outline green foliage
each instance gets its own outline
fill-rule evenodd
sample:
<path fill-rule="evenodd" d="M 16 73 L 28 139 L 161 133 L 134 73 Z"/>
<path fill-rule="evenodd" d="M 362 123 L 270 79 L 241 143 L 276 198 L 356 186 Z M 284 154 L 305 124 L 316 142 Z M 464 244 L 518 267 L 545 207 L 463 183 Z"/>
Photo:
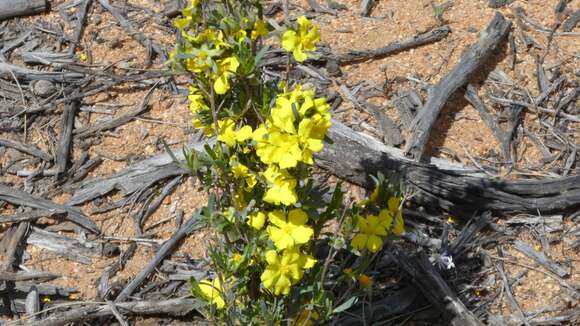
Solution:
<path fill-rule="evenodd" d="M 330 105 L 312 89 L 290 80 L 267 79 L 259 65 L 269 48 L 262 41 L 269 36 L 269 26 L 261 17 L 262 9 L 260 1 L 237 1 L 207 2 L 195 0 L 174 23 L 180 34 L 180 40 L 170 56 L 173 69 L 185 72 L 192 77 L 188 96 L 193 125 L 215 140 L 201 151 L 184 150 L 185 161 L 182 165 L 198 177 L 208 194 L 208 204 L 200 211 L 214 238 L 207 250 L 214 276 L 211 280 L 192 281 L 192 294 L 208 303 L 205 312 L 207 318 L 220 324 L 250 325 L 277 324 L 284 322 L 295 325 L 306 325 L 327 320 L 351 307 L 370 293 L 374 281 L 365 273 L 373 258 L 372 252 L 379 251 L 388 235 L 404 233 L 400 192 L 381 175 L 376 178 L 376 188 L 367 200 L 357 204 L 348 205 L 340 182 L 332 191 L 314 183 L 312 170 L 314 155 L 330 142 L 326 134 L 331 124 Z M 294 63 L 312 59 L 320 36 L 317 26 L 300 16 L 295 27 L 287 29 L 281 36 L 282 47 L 288 52 L 288 72 Z M 359 256 L 354 264 L 347 258 Z"/>

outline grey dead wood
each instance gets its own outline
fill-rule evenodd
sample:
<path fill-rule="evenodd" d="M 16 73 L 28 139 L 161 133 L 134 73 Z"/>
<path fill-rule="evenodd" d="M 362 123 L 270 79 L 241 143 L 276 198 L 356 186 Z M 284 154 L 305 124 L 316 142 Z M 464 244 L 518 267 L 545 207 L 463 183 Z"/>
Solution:
<path fill-rule="evenodd" d="M 580 21 L 580 9 L 579 9 L 569 16 L 563 24 L 563 31 L 566 32 L 571 32 L 576 26 Z"/>
<path fill-rule="evenodd" d="M 326 144 L 324 150 L 315 156 L 317 165 L 335 175 L 356 184 L 371 189 L 375 186 L 370 176 L 380 172 L 386 175 L 400 176 L 415 192 L 414 200 L 420 204 L 430 207 L 438 207 L 448 210 L 458 210 L 468 212 L 489 210 L 500 214 L 529 212 L 527 213 L 566 211 L 580 206 L 580 176 L 539 180 L 531 180 L 513 181 L 487 177 L 478 170 L 470 168 L 438 158 L 432 158 L 426 163 L 416 162 L 404 156 L 401 150 L 383 144 L 369 136 L 356 132 L 334 119 L 327 135 L 334 144 Z"/>
<path fill-rule="evenodd" d="M 0 280 L 5 281 L 29 281 L 33 280 L 42 282 L 47 281 L 53 280 L 59 277 L 59 275 L 53 273 L 47 272 L 6 272 L 0 271 Z"/>
<path fill-rule="evenodd" d="M 49 4 L 48 0 L 0 0 L 0 21 L 11 18 L 15 17 L 20 16 L 32 15 L 47 11 L 49 8 Z"/>
<path fill-rule="evenodd" d="M 0 243 L 0 257 L 2 257 L 2 261 L 0 267 L 0 271 L 12 273 L 17 271 L 18 265 L 22 259 L 21 256 L 24 251 L 25 245 L 24 241 L 30 225 L 28 222 L 22 222 L 18 224 L 11 225 L 9 229 L 5 231 L 1 242 Z M 11 292 L 15 285 L 14 280 L 4 280 L 0 279 L 0 297 L 1 297 L 5 308 L 11 313 L 15 305 L 14 302 L 14 298 Z"/>
<path fill-rule="evenodd" d="M 580 206 L 580 180 L 578 176 L 540 180 L 515 181 L 489 178 L 478 170 L 442 159 L 432 158 L 426 163 L 416 162 L 406 157 L 400 149 L 384 145 L 379 141 L 367 135 L 357 132 L 334 119 L 328 134 L 333 143 L 325 145 L 324 150 L 315 156 L 317 165 L 337 176 L 353 183 L 371 189 L 375 186 L 370 176 L 380 172 L 386 175 L 400 175 L 416 192 L 415 200 L 420 204 L 451 210 L 460 210 L 468 212 L 489 210 L 501 214 L 529 212 L 528 213 L 565 211 Z M 132 194 L 142 188 L 167 178 L 189 173 L 189 171 L 174 163 L 170 155 L 165 153 L 144 160 L 106 178 L 88 180 L 80 184 L 68 204 L 76 205 L 92 200 L 115 190 L 119 191 L 125 196 Z M 199 151 L 203 151 L 204 142 L 196 142 L 190 148 Z M 182 152 L 175 152 L 177 161 L 184 161 Z"/>
<path fill-rule="evenodd" d="M 313 12 L 320 13 L 324 14 L 337 15 L 336 11 L 333 10 L 323 6 L 316 0 L 307 0 L 307 2 Z"/>
<path fill-rule="evenodd" d="M 464 96 L 468 101 L 478 112 L 483 121 L 492 131 L 500 144 L 501 151 L 506 161 L 512 162 L 511 143 L 515 132 L 520 120 L 520 114 L 523 108 L 520 106 L 513 106 L 509 108 L 507 128 L 503 130 L 489 112 L 479 96 L 475 87 L 471 84 L 469 84 L 466 89 Z"/>
<path fill-rule="evenodd" d="M 369 110 L 377 122 L 380 131 L 383 137 L 384 143 L 391 146 L 397 146 L 403 143 L 401 132 L 398 127 L 393 120 L 388 117 L 382 108 L 369 103 L 365 103 L 365 107 Z"/>
<path fill-rule="evenodd" d="M 163 49 L 160 45 L 148 38 L 138 29 L 134 26 L 129 19 L 127 19 L 123 13 L 112 5 L 108 0 L 98 0 L 102 7 L 109 11 L 113 16 L 119 23 L 127 32 L 130 36 L 136 40 L 144 47 L 153 51 L 156 55 L 160 55 L 164 54 Z"/>
<path fill-rule="evenodd" d="M 178 299 L 147 301 L 136 301 L 130 302 L 114 303 L 115 307 L 121 312 L 126 315 L 133 316 L 163 315 L 178 317 L 187 315 L 195 309 L 202 307 L 202 303 L 194 299 L 182 298 Z M 25 324 L 29 326 L 59 326 L 77 322 L 89 321 L 97 318 L 114 316 L 110 305 L 106 304 L 87 304 L 86 306 L 69 310 L 64 312 L 54 313 L 47 317 L 36 321 L 29 321 Z"/>
<path fill-rule="evenodd" d="M 538 318 L 534 318 L 530 320 L 530 324 L 533 325 L 578 325 L 580 322 L 580 307 L 575 309 L 571 310 L 559 315 Z"/>
<path fill-rule="evenodd" d="M 370 16 L 371 11 L 374 5 L 374 0 L 362 0 L 360 6 L 360 13 L 363 17 L 367 17 Z"/>
<path fill-rule="evenodd" d="M 32 227 L 29 235 L 27 238 L 27 244 L 45 249 L 65 258 L 85 264 L 91 264 L 92 262 L 90 257 L 110 257 L 119 252 L 118 246 L 108 243 L 104 243 L 85 240 L 81 242 L 81 241 L 58 234 L 40 229 L 36 227 Z"/>
<path fill-rule="evenodd" d="M 512 3 L 515 0 L 489 0 L 488 3 L 488 7 L 496 9 L 506 6 Z"/>
<path fill-rule="evenodd" d="M 484 325 L 465 306 L 453 291 L 452 291 L 432 264 L 427 256 L 424 252 L 420 252 L 417 257 L 412 257 L 405 254 L 399 250 L 394 250 L 393 255 L 400 268 L 414 280 L 416 286 L 430 303 L 439 310 L 451 325 L 462 326 L 476 326 Z"/>
<path fill-rule="evenodd" d="M 21 222 L 21 223 L 12 225 L 5 233 L 0 244 L 0 252 L 3 256 L 1 271 L 14 272 L 17 270 L 20 257 L 19 257 L 24 245 L 24 240 L 28 232 L 30 225 L 28 222 Z"/>
<path fill-rule="evenodd" d="M 73 134 L 81 138 L 85 138 L 99 132 L 114 129 L 118 127 L 127 123 L 148 110 L 149 110 L 149 101 L 155 89 L 159 83 L 158 82 L 151 88 L 144 98 L 141 104 L 136 108 L 114 119 L 109 120 L 101 123 L 96 124 L 92 126 L 74 130 Z"/>
<path fill-rule="evenodd" d="M 369 306 L 365 303 L 364 309 L 360 307 L 348 310 L 349 313 L 339 319 L 333 324 L 326 324 L 328 325 L 357 326 L 362 324 L 363 317 L 366 322 L 379 322 L 389 317 L 405 312 L 412 305 L 418 294 L 416 290 L 412 287 L 405 287 L 391 294 L 385 295 L 385 297 L 372 302 Z"/>
<path fill-rule="evenodd" d="M 72 43 L 73 44 L 69 45 L 68 54 L 72 56 L 74 53 L 81 39 L 83 29 L 89 9 L 93 1 L 94 0 L 83 0 L 77 13 L 77 20 L 76 25 L 74 31 Z"/>
<path fill-rule="evenodd" d="M 412 90 L 408 91 L 399 91 L 398 95 L 394 101 L 395 106 L 399 114 L 403 128 L 410 129 L 412 123 L 418 111 L 423 105 L 422 101 L 418 94 L 415 91 Z"/>
<path fill-rule="evenodd" d="M 490 212 L 486 212 L 476 217 L 469 220 L 468 224 L 464 227 L 458 236 L 450 243 L 449 248 L 449 254 L 454 257 L 458 257 L 462 256 L 465 252 L 471 249 L 475 246 L 477 246 L 476 239 L 476 234 L 484 228 L 491 223 L 491 218 L 492 216 Z"/>
<path fill-rule="evenodd" d="M 20 142 L 15 141 L 6 139 L 0 139 L 0 146 L 12 148 L 35 157 L 37 157 L 47 162 L 52 162 L 52 156 L 49 154 L 39 149 L 35 145 L 24 144 Z"/>
<path fill-rule="evenodd" d="M 455 93 L 458 89 L 466 85 L 470 77 L 484 65 L 493 52 L 501 43 L 506 38 L 511 26 L 511 22 L 507 20 L 501 13 L 497 12 L 495 16 L 481 35 L 477 43 L 472 46 L 463 54 L 459 63 L 437 84 L 430 91 L 425 104 L 413 122 L 411 135 L 405 148 L 405 153 L 416 160 L 422 160 L 424 157 L 424 150 L 429 138 L 431 130 L 443 108 L 451 95 Z"/>
<path fill-rule="evenodd" d="M 163 13 L 166 17 L 171 18 L 175 17 L 179 15 L 180 15 L 182 10 L 185 6 L 186 1 L 182 0 L 167 0 L 163 2 Z"/>
<path fill-rule="evenodd" d="M 65 214 L 63 217 L 68 220 L 83 227 L 93 233 L 99 233 L 99 230 L 95 222 L 91 220 L 76 208 L 69 206 L 55 203 L 51 201 L 37 197 L 13 187 L 9 187 L 0 183 L 0 200 L 6 201 L 15 205 L 24 206 L 52 212 Z"/>
<path fill-rule="evenodd" d="M 13 80 L 14 78 L 25 81 L 40 80 L 46 80 L 54 82 L 59 82 L 61 83 L 77 81 L 85 77 L 86 74 L 74 72 L 64 72 L 46 71 L 34 70 L 11 64 L 0 62 L 0 77 L 9 80 Z"/>
<path fill-rule="evenodd" d="M 41 295 L 66 297 L 71 294 L 78 293 L 78 289 L 69 287 L 64 287 L 46 283 L 42 283 L 38 284 L 33 282 L 26 281 L 20 282 L 16 281 L 18 282 L 14 282 L 14 287 L 9 289 L 11 291 L 15 291 L 23 294 L 29 293 L 35 286 L 40 296 Z M 4 292 L 8 290 L 5 285 L 0 284 L 0 292 Z"/>
<path fill-rule="evenodd" d="M 56 163 L 57 179 L 62 179 L 66 171 L 72 151 L 72 140 L 75 116 L 80 106 L 80 100 L 73 100 L 65 106 L 61 120 L 61 129 L 56 158 Z"/>
<path fill-rule="evenodd" d="M 88 180 L 80 183 L 69 202 L 70 205 L 78 205 L 94 199 L 116 190 L 120 191 L 125 196 L 132 194 L 161 180 L 171 177 L 187 174 L 188 170 L 174 163 L 173 159 L 170 154 L 165 153 L 151 157 L 130 166 L 124 170 L 105 178 Z M 196 151 L 204 151 L 204 146 L 213 143 L 211 142 L 202 141 L 193 143 L 189 148 Z M 175 158 L 182 163 L 185 159 L 182 151 L 180 150 L 174 152 Z"/>
<path fill-rule="evenodd" d="M 25 311 L 28 316 L 33 320 L 35 320 L 39 317 L 36 315 L 40 310 L 40 297 L 38 291 L 36 287 L 31 287 L 31 289 L 28 293 L 26 297 L 25 304 Z"/>
<path fill-rule="evenodd" d="M 504 290 L 506 295 L 510 311 L 515 311 L 517 315 L 513 317 L 518 317 L 518 323 L 522 323 L 527 326 L 531 326 L 530 325 L 526 317 L 519 304 L 515 298 L 513 294 L 511 286 L 505 271 L 503 260 L 499 260 L 497 264 L 497 268 L 500 275 L 502 279 L 503 283 Z M 503 257 L 503 252 L 501 247 L 497 247 L 498 256 Z"/>
<path fill-rule="evenodd" d="M 381 58 L 409 49 L 439 41 L 445 38 L 451 31 L 448 26 L 442 26 L 424 33 L 418 34 L 412 37 L 398 41 L 392 43 L 380 48 L 361 50 L 352 50 L 346 53 L 338 55 L 338 58 L 341 63 L 346 63 Z"/>
<path fill-rule="evenodd" d="M 60 64 L 65 64 L 72 63 L 72 55 L 65 53 L 61 53 L 59 52 L 55 53 L 51 52 L 35 51 L 26 51 L 20 53 L 22 61 L 27 64 L 41 64 L 45 65 Z"/>
<path fill-rule="evenodd" d="M 543 252 L 539 252 L 533 249 L 530 245 L 520 240 L 516 240 L 514 243 L 514 248 L 521 252 L 530 258 L 543 267 L 554 273 L 560 277 L 566 277 L 571 274 L 561 266 L 546 256 Z"/>
<path fill-rule="evenodd" d="M 162 245 L 154 257 L 132 281 L 128 283 L 115 300 L 115 302 L 121 302 L 126 300 L 150 275 L 155 269 L 166 257 L 172 253 L 180 242 L 194 231 L 198 229 L 202 226 L 202 223 L 198 211 L 178 230 L 173 234 L 171 238 Z"/>

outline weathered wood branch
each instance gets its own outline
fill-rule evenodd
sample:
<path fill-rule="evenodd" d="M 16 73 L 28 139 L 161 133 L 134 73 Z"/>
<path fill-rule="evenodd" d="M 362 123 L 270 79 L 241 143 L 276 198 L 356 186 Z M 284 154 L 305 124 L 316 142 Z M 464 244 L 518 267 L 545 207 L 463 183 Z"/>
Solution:
<path fill-rule="evenodd" d="M 61 131 L 56 158 L 57 178 L 60 179 L 66 171 L 70 156 L 72 152 L 72 139 L 74 124 L 74 118 L 80 106 L 80 100 L 74 100 L 67 104 L 63 111 L 61 125 Z"/>
<path fill-rule="evenodd" d="M 162 245 L 152 260 L 121 292 L 116 298 L 115 302 L 121 302 L 127 299 L 143 282 L 163 260 L 170 254 L 171 254 L 178 244 L 195 230 L 199 229 L 201 225 L 200 217 L 198 214 L 194 214 L 180 229 L 175 232 L 173 236 Z"/>
<path fill-rule="evenodd" d="M 197 300 L 184 298 L 185 299 L 174 299 L 159 301 L 138 301 L 119 303 L 113 304 L 118 310 L 127 315 L 139 316 L 154 315 L 159 315 L 182 316 L 186 315 L 195 309 L 200 307 L 201 303 Z M 59 314 L 55 313 L 45 318 L 35 321 L 28 321 L 27 325 L 32 326 L 59 326 L 77 322 L 86 321 L 102 317 L 113 316 L 113 311 L 110 305 L 106 304 L 87 304 L 87 306 L 63 312 Z"/>
<path fill-rule="evenodd" d="M 483 33 L 477 43 L 469 48 L 462 57 L 460 62 L 436 85 L 431 89 L 425 104 L 419 112 L 412 125 L 412 133 L 405 149 L 406 154 L 417 160 L 424 158 L 424 150 L 429 138 L 431 130 L 443 108 L 452 94 L 456 92 L 459 88 L 465 86 L 472 75 L 481 68 L 493 52 L 506 37 L 511 27 L 511 22 L 505 19 L 501 13 L 497 12 L 494 18 Z"/>
<path fill-rule="evenodd" d="M 84 78 L 86 76 L 84 74 L 75 72 L 64 72 L 42 71 L 29 69 L 19 66 L 7 63 L 0 63 L 0 77 L 4 78 L 8 80 L 12 80 L 15 78 L 19 80 L 31 81 L 32 80 L 46 80 L 54 82 L 66 82 L 73 81 Z"/>
<path fill-rule="evenodd" d="M 339 122 L 334 121 L 328 135 L 334 144 L 327 144 L 324 150 L 316 155 L 317 165 L 346 180 L 370 189 L 375 186 L 370 176 L 379 172 L 388 175 L 400 176 L 416 193 L 414 200 L 423 205 L 470 212 L 488 210 L 501 214 L 513 212 L 526 212 L 530 213 L 564 211 L 580 206 L 580 176 L 539 180 L 530 180 L 514 181 L 489 178 L 477 170 L 468 168 L 445 160 L 433 158 L 426 163 L 419 163 L 405 157 L 402 151 L 396 148 L 386 146 L 371 137 L 354 131 Z"/>
<path fill-rule="evenodd" d="M 49 4 L 47 0 L 0 0 L 0 21 L 13 17 L 31 15 L 43 12 L 49 9 Z"/>
<path fill-rule="evenodd" d="M 118 246 L 108 243 L 102 243 L 91 241 L 84 241 L 84 242 L 55 233 L 46 231 L 32 226 L 30 234 L 27 239 L 27 243 L 34 246 L 45 249 L 65 258 L 82 263 L 87 265 L 92 263 L 91 257 L 111 257 L 120 252 Z"/>
<path fill-rule="evenodd" d="M 442 26 L 421 34 L 419 34 L 409 38 L 394 42 L 383 47 L 379 48 L 364 50 L 353 50 L 339 56 L 340 63 L 344 63 L 380 58 L 402 51 L 438 41 L 446 37 L 451 31 L 448 26 Z"/>
<path fill-rule="evenodd" d="M 59 275 L 48 272 L 4 272 L 0 271 L 0 281 L 29 281 L 33 280 L 38 281 L 48 281 L 53 280 L 59 277 Z"/>
<path fill-rule="evenodd" d="M 182 9 L 185 7 L 185 2 L 187 1 L 181 0 L 165 0 L 163 3 L 163 13 L 166 17 L 171 18 L 175 17 L 181 14 Z"/>
<path fill-rule="evenodd" d="M 141 104 L 136 108 L 114 119 L 109 120 L 104 122 L 80 129 L 75 129 L 72 134 L 76 135 L 82 138 L 90 136 L 98 132 L 113 129 L 123 125 L 132 120 L 136 117 L 145 112 L 149 109 L 149 101 L 151 97 L 159 82 L 157 82 L 148 92 L 144 98 Z"/>
<path fill-rule="evenodd" d="M 513 181 L 489 178 L 478 170 L 469 168 L 443 159 L 433 158 L 426 163 L 416 162 L 406 157 L 400 149 L 387 146 L 372 137 L 356 132 L 338 121 L 334 121 L 328 135 L 334 144 L 326 144 L 324 150 L 316 155 L 317 165 L 350 182 L 371 189 L 375 186 L 370 176 L 379 173 L 400 176 L 416 193 L 414 200 L 421 204 L 451 210 L 459 210 L 468 212 L 489 210 L 496 213 L 527 212 L 531 213 L 564 211 L 580 206 L 580 176 L 542 180 Z M 88 180 L 77 189 L 68 204 L 76 205 L 89 201 L 118 189 L 125 196 L 168 177 L 186 174 L 187 170 L 175 164 L 170 156 L 165 153 L 147 159 L 104 179 Z M 202 150 L 205 143 L 197 143 L 190 148 Z M 183 154 L 179 152 L 175 153 L 177 160 L 183 160 Z"/>
<path fill-rule="evenodd" d="M 148 38 L 137 28 L 133 24 L 129 19 L 127 19 L 123 13 L 115 7 L 107 0 L 98 0 L 102 7 L 109 11 L 113 16 L 126 31 L 132 37 L 148 50 L 152 50 L 155 54 L 159 55 L 163 55 L 163 49 L 160 45 Z"/>
<path fill-rule="evenodd" d="M 568 271 L 545 255 L 543 252 L 539 252 L 535 250 L 529 245 L 523 241 L 517 239 L 514 243 L 514 248 L 521 252 L 532 259 L 545 268 L 549 270 L 560 277 L 566 277 L 570 275 Z"/>
<path fill-rule="evenodd" d="M 91 220 L 79 210 L 70 206 L 58 204 L 48 200 L 37 197 L 13 187 L 12 188 L 2 184 L 0 184 L 0 199 L 15 205 L 25 206 L 59 213 L 65 213 L 64 218 L 76 224 L 77 224 L 94 233 L 99 233 L 99 230 L 95 222 Z"/>
<path fill-rule="evenodd" d="M 435 268 L 431 263 L 425 253 L 421 252 L 418 257 L 409 257 L 399 251 L 395 251 L 394 255 L 399 266 L 415 281 L 418 288 L 429 302 L 439 310 L 449 320 L 450 325 L 463 326 L 476 326 L 483 325 L 465 306 L 453 291 L 449 287 Z"/>
<path fill-rule="evenodd" d="M 12 148 L 24 153 L 40 158 L 45 161 L 49 162 L 52 161 L 52 156 L 49 154 L 39 149 L 35 146 L 27 144 L 24 144 L 19 142 L 6 139 L 0 139 L 0 146 Z"/>

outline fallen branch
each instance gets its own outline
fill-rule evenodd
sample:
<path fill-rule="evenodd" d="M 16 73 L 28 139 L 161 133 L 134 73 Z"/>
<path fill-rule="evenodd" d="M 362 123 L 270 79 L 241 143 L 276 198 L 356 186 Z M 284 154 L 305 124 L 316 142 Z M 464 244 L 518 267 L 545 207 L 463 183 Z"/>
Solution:
<path fill-rule="evenodd" d="M 489 178 L 478 170 L 467 168 L 460 164 L 432 157 L 427 163 L 419 163 L 405 157 L 400 149 L 387 146 L 369 136 L 357 132 L 337 121 L 333 121 L 328 134 L 333 143 L 325 146 L 324 150 L 316 155 L 316 164 L 339 177 L 369 189 L 374 188 L 374 183 L 370 176 L 380 172 L 386 175 L 399 175 L 415 192 L 414 200 L 419 204 L 451 210 L 459 210 L 468 212 L 488 210 L 500 214 L 529 212 L 528 213 L 565 211 L 580 206 L 580 176 L 543 180 L 534 180 L 514 181 Z M 117 189 L 126 196 L 168 177 L 186 174 L 190 172 L 175 164 L 169 154 L 164 153 L 147 159 L 106 178 L 85 181 L 74 193 L 69 204 L 76 205 L 95 199 Z M 204 141 L 190 147 L 190 149 L 203 150 Z M 179 152 L 174 154 L 179 162 L 184 160 L 183 154 Z"/>
<path fill-rule="evenodd" d="M 424 33 L 422 33 L 406 39 L 392 43 L 380 48 L 364 50 L 353 50 L 339 56 L 340 63 L 346 63 L 371 59 L 383 58 L 383 57 L 397 53 L 402 51 L 442 40 L 444 38 L 449 34 L 451 30 L 448 26 L 442 26 Z"/>
<path fill-rule="evenodd" d="M 25 206 L 57 213 L 65 213 L 64 218 L 85 228 L 93 233 L 100 233 L 95 222 L 91 220 L 76 208 L 65 205 L 58 204 L 51 201 L 34 196 L 26 192 L 0 184 L 0 199 L 15 205 Z"/>
<path fill-rule="evenodd" d="M 199 229 L 201 224 L 200 217 L 198 214 L 194 214 L 171 238 L 162 245 L 152 260 L 122 291 L 116 298 L 115 302 L 121 302 L 127 299 L 145 280 L 155 269 L 161 261 L 167 257 L 185 237 L 189 235 L 195 230 Z"/>
<path fill-rule="evenodd" d="M 428 207 L 439 207 L 447 210 L 468 212 L 488 210 L 501 214 L 516 212 L 520 213 L 525 212 L 531 213 L 565 211 L 580 206 L 580 176 L 540 180 L 528 180 L 516 181 L 488 178 L 480 172 L 442 159 L 432 158 L 426 163 L 420 163 L 404 157 L 403 152 L 396 148 L 386 146 L 369 136 L 356 132 L 337 121 L 333 121 L 333 125 L 329 130 L 328 137 L 334 142 L 325 146 L 324 150 L 316 155 L 316 164 L 339 177 L 369 189 L 374 188 L 374 183 L 370 176 L 380 172 L 386 175 L 400 176 L 415 193 L 413 200 Z"/>
<path fill-rule="evenodd" d="M 0 0 L 0 21 L 13 17 L 31 15 L 43 12 L 49 10 L 49 4 L 47 0 Z"/>
<path fill-rule="evenodd" d="M 55 233 L 46 231 L 33 226 L 27 239 L 27 243 L 34 246 L 45 249 L 65 258 L 82 263 L 87 265 L 92 263 L 90 257 L 112 257 L 119 253 L 119 249 L 118 246 L 108 243 L 103 243 L 88 241 L 81 242 L 78 240 Z"/>
<path fill-rule="evenodd" d="M 442 312 L 451 325 L 464 326 L 476 326 L 483 325 L 465 306 L 453 291 L 449 287 L 445 282 L 439 273 L 434 267 L 425 253 L 421 252 L 418 257 L 410 257 L 397 250 L 394 252 L 395 260 L 404 271 L 411 276 L 416 283 L 416 285 L 430 303 Z"/>
<path fill-rule="evenodd" d="M 174 299 L 159 301 L 138 301 L 113 304 L 117 309 L 128 315 L 138 316 L 157 315 L 183 316 L 200 307 L 200 302 L 196 300 L 184 298 L 182 299 Z M 27 325 L 32 326 L 58 326 L 76 322 L 86 321 L 102 317 L 113 316 L 113 311 L 108 303 L 96 304 L 92 303 L 80 308 L 73 309 L 59 314 L 55 313 L 48 317 L 32 322 L 28 320 Z"/>
<path fill-rule="evenodd" d="M 505 19 L 501 13 L 497 12 L 495 16 L 481 36 L 478 42 L 469 48 L 462 57 L 460 63 L 453 68 L 440 82 L 431 89 L 425 104 L 419 112 L 412 125 L 412 134 L 405 148 L 405 153 L 417 160 L 424 159 L 424 150 L 429 138 L 431 130 L 444 106 L 451 95 L 456 92 L 459 88 L 465 86 L 472 75 L 481 68 L 495 49 L 507 35 L 511 26 L 511 22 Z"/>
<path fill-rule="evenodd" d="M 81 73 L 73 72 L 61 72 L 41 71 L 29 69 L 15 65 L 6 63 L 0 63 L 0 77 L 10 80 L 16 79 L 21 80 L 29 81 L 34 80 L 46 80 L 54 82 L 62 82 L 62 83 L 81 79 L 85 77 L 85 75 Z"/>
<path fill-rule="evenodd" d="M 4 272 L 0 271 L 0 281 L 29 281 L 33 280 L 42 282 L 49 281 L 53 280 L 59 277 L 59 275 L 48 272 Z"/>
<path fill-rule="evenodd" d="M 514 248 L 535 261 L 535 262 L 554 273 L 560 277 L 566 277 L 571 274 L 562 267 L 553 261 L 542 252 L 538 252 L 526 243 L 520 240 L 516 240 L 514 243 Z"/>
<path fill-rule="evenodd" d="M 49 162 L 52 161 L 52 156 L 46 152 L 42 151 L 35 146 L 21 143 L 19 142 L 13 141 L 6 139 L 0 139 L 0 146 L 12 148 L 24 153 L 40 158 L 45 161 Z"/>

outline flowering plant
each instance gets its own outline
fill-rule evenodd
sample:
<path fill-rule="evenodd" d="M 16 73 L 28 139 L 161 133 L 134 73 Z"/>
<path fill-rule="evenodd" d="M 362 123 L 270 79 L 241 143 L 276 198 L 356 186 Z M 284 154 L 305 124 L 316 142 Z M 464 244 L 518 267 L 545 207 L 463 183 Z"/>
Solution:
<path fill-rule="evenodd" d="M 229 324 L 276 324 L 286 321 L 302 325 L 328 319 L 345 307 L 343 296 L 338 296 L 324 283 L 332 277 L 335 285 L 365 283 L 360 289 L 365 296 L 374 282 L 364 273 L 372 254 L 380 250 L 387 235 L 404 233 L 400 194 L 381 177 L 377 178 L 377 187 L 368 200 L 347 207 L 340 184 L 336 186 L 329 200 L 324 200 L 324 193 L 314 180 L 312 171 L 316 153 L 323 151 L 331 123 L 330 104 L 314 89 L 293 81 L 268 78 L 263 73 L 262 60 L 268 49 L 263 40 L 270 36 L 270 26 L 261 18 L 262 8 L 259 1 L 211 2 L 193 0 L 174 23 L 181 37 L 170 56 L 170 62 L 175 70 L 186 72 L 191 79 L 188 96 L 193 125 L 217 141 L 202 152 L 186 151 L 187 166 L 199 177 L 209 196 L 209 203 L 201 212 L 216 238 L 208 248 L 212 268 L 216 272 L 212 280 L 192 280 L 194 295 L 207 303 L 206 318 Z M 289 28 L 281 35 L 281 45 L 288 53 L 288 71 L 293 60 L 300 62 L 313 58 L 320 38 L 319 28 L 305 17 L 299 17 L 295 28 Z M 346 260 L 337 258 L 337 251 L 348 251 L 362 258 L 361 263 L 349 264 L 350 272 L 345 275 L 333 273 L 346 265 Z M 326 242 L 330 250 L 325 255 L 315 254 L 319 244 Z M 336 230 L 329 238 L 329 227 Z"/>

